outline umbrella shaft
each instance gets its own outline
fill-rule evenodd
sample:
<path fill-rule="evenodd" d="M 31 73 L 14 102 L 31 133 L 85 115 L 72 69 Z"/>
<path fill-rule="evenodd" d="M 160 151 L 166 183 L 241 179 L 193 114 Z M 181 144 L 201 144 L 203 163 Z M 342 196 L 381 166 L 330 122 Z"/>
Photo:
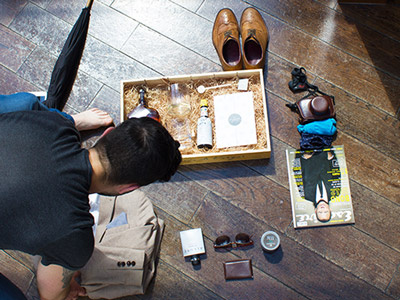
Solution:
<path fill-rule="evenodd" d="M 86 6 L 86 7 L 90 9 L 93 3 L 93 0 L 88 0 Z"/>

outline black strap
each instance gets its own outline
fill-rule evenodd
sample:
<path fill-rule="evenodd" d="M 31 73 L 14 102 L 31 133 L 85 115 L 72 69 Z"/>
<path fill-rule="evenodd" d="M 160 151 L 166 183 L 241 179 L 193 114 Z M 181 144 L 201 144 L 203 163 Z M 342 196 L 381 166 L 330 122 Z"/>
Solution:
<path fill-rule="evenodd" d="M 290 111 L 297 112 L 298 112 L 298 109 L 296 104 L 294 103 L 287 103 L 286 106 L 292 110 Z"/>
<path fill-rule="evenodd" d="M 333 102 L 334 106 L 335 105 L 335 101 L 334 96 L 326 94 L 319 89 L 318 86 L 308 83 L 305 68 L 301 67 L 301 68 L 296 67 L 291 71 L 292 76 L 302 76 L 302 80 L 307 84 L 307 91 L 308 91 L 307 95 L 296 101 L 296 103 L 288 104 L 286 104 L 287 107 L 291 109 L 291 111 L 298 113 L 298 108 L 296 104 L 300 101 L 304 99 L 306 99 L 313 96 L 317 96 L 318 94 L 328 96 L 332 98 Z"/>

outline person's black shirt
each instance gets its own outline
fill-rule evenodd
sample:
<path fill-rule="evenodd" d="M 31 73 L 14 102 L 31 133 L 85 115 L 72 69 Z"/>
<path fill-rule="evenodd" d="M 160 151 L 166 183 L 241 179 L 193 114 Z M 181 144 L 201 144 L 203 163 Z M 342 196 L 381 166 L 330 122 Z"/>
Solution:
<path fill-rule="evenodd" d="M 89 212 L 88 191 L 90 186 L 92 171 L 87 150 L 81 148 L 79 133 L 71 122 L 55 112 L 30 111 L 0 114 L 0 248 L 18 250 L 34 255 L 42 255 L 42 265 L 57 264 L 72 270 L 82 268 L 92 255 L 94 243 L 92 230 L 93 218 Z"/>

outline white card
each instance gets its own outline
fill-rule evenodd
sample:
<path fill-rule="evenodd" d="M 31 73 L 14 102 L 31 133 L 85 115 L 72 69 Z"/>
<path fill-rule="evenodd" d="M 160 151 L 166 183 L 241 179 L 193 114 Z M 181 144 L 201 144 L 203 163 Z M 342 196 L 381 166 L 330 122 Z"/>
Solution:
<path fill-rule="evenodd" d="M 253 99 L 253 92 L 245 92 L 243 93 L 239 93 L 214 96 L 214 109 L 215 121 L 216 143 L 216 148 L 221 148 L 257 144 L 257 139 L 254 108 Z"/>
<path fill-rule="evenodd" d="M 245 91 L 249 90 L 248 89 L 248 87 L 249 79 L 247 78 L 243 79 L 240 79 L 238 83 L 238 90 Z"/>

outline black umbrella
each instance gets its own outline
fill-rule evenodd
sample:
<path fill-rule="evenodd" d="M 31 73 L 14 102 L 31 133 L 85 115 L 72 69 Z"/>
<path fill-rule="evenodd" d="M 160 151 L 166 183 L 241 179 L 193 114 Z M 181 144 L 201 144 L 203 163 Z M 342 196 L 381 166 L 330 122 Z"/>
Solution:
<path fill-rule="evenodd" d="M 78 70 L 80 62 L 85 45 L 89 25 L 90 15 L 90 11 L 92 6 L 93 0 L 88 0 L 86 7 L 82 11 L 78 19 L 74 25 L 69 35 L 57 60 L 53 70 L 47 96 L 46 105 L 51 108 L 63 109 L 70 95 Z"/>

